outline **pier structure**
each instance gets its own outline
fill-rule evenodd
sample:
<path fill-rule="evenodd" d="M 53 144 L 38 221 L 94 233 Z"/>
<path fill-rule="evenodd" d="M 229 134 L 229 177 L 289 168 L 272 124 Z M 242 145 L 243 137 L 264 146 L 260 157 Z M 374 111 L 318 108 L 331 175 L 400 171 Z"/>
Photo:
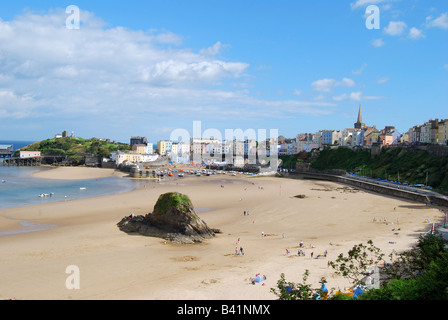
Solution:
<path fill-rule="evenodd" d="M 6 159 L 9 159 L 13 157 L 14 153 L 13 145 L 0 145 L 0 163 L 4 163 L 5 158 Z"/>
<path fill-rule="evenodd" d="M 16 157 L 12 157 L 3 159 L 2 164 L 4 166 L 40 166 L 42 157 L 40 156 L 37 156 L 33 157 L 24 158 Z"/>
<path fill-rule="evenodd" d="M 11 158 L 13 156 L 14 152 L 13 145 L 4 145 L 0 144 L 0 158 Z"/>
<path fill-rule="evenodd" d="M 9 148 L 8 148 L 10 156 L 9 157 L 5 157 L 2 162 L 3 166 L 40 166 L 41 164 L 42 159 L 41 154 L 39 151 L 19 151 L 19 156 L 17 157 L 15 152 L 12 147 Z"/>

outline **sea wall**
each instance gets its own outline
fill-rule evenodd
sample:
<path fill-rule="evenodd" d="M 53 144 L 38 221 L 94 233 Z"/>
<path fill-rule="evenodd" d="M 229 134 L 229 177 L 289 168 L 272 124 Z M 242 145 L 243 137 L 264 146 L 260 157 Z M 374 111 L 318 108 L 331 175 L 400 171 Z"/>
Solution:
<path fill-rule="evenodd" d="M 440 196 L 433 192 L 429 193 L 420 190 L 412 191 L 403 189 L 400 185 L 387 185 L 374 183 L 360 180 L 340 175 L 312 172 L 296 172 L 294 173 L 290 173 L 282 176 L 289 178 L 302 179 L 313 179 L 331 181 L 352 186 L 369 191 L 379 193 L 385 195 L 423 203 L 430 203 L 441 206 L 448 207 L 448 199 L 440 194 Z"/>

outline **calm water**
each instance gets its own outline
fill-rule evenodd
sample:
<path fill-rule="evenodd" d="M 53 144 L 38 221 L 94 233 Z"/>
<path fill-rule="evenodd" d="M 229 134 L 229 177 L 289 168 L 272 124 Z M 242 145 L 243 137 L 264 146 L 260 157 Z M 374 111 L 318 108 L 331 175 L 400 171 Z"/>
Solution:
<path fill-rule="evenodd" d="M 48 168 L 12 167 L 6 167 L 0 166 L 0 209 L 39 204 L 43 204 L 60 201 L 71 200 L 114 194 L 131 191 L 137 187 L 140 182 L 124 178 L 114 177 L 76 181 L 44 179 L 33 177 L 32 174 L 41 170 L 48 170 Z M 42 198 L 38 196 L 41 194 L 52 194 L 54 195 Z"/>
<path fill-rule="evenodd" d="M 24 147 L 29 145 L 35 142 L 36 141 L 24 141 L 6 140 L 1 140 L 0 138 L 0 145 L 13 145 L 13 149 L 16 150 L 17 150 Z"/>

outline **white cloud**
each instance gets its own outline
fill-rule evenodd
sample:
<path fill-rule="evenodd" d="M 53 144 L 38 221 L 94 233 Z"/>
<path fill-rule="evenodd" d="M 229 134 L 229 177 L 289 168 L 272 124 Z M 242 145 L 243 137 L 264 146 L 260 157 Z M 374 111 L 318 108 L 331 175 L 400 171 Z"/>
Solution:
<path fill-rule="evenodd" d="M 348 78 L 343 78 L 340 82 L 335 79 L 330 79 L 326 78 L 324 79 L 318 80 L 313 82 L 312 85 L 315 91 L 324 92 L 329 92 L 333 89 L 332 88 L 340 86 L 347 87 L 351 87 L 355 86 L 355 82 L 352 79 Z"/>
<path fill-rule="evenodd" d="M 20 119 L 29 116 L 32 112 L 32 108 L 40 106 L 36 101 L 35 101 L 31 95 L 27 94 L 22 95 L 18 94 L 12 90 L 8 89 L 0 89 L 0 116 L 3 118 L 16 118 Z"/>
<path fill-rule="evenodd" d="M 299 114 L 328 114 L 335 103 L 320 101 L 270 100 L 254 98 L 248 90 L 241 90 L 248 81 L 249 64 L 239 61 L 230 61 L 217 57 L 227 45 L 217 41 L 214 45 L 197 50 L 183 47 L 183 36 L 164 30 L 133 30 L 122 27 L 110 27 L 92 13 L 81 11 L 81 26 L 79 30 L 68 30 L 65 26 L 66 12 L 60 9 L 47 14 L 24 13 L 10 21 L 0 21 L 0 119 L 27 119 L 55 127 L 75 121 L 93 135 L 93 129 L 109 134 L 109 126 L 127 135 L 143 123 L 146 128 L 155 123 L 168 127 L 172 125 L 163 122 L 196 120 L 221 119 L 234 120 L 244 114 L 247 120 L 285 117 L 285 113 L 277 112 L 278 108 L 288 111 L 287 117 Z M 344 79 L 335 83 L 346 86 L 355 85 L 351 79 Z"/>
<path fill-rule="evenodd" d="M 161 31 L 154 29 L 153 29 L 149 32 L 154 33 L 153 38 L 156 42 L 163 44 L 169 44 L 178 46 L 182 45 L 183 41 L 183 37 L 181 35 L 175 34 L 169 31 Z"/>
<path fill-rule="evenodd" d="M 388 77 L 385 77 L 378 79 L 377 83 L 379 84 L 383 84 L 389 81 L 391 79 Z"/>
<path fill-rule="evenodd" d="M 444 29 L 448 29 L 448 13 L 444 13 L 440 15 L 440 16 L 433 20 L 432 19 L 431 17 L 427 17 L 426 19 L 429 26 L 432 27 L 436 27 Z"/>
<path fill-rule="evenodd" d="M 358 92 L 352 92 L 349 94 L 344 93 L 344 94 L 338 96 L 334 96 L 333 99 L 335 101 L 356 101 L 369 100 L 373 100 L 384 99 L 384 97 L 374 96 L 364 96 L 362 92 L 360 91 L 356 91 Z"/>
<path fill-rule="evenodd" d="M 325 98 L 327 97 L 323 94 L 320 94 L 314 98 L 315 101 L 319 101 L 327 99 Z"/>
<path fill-rule="evenodd" d="M 247 63 L 220 60 L 213 57 L 223 47 L 220 42 L 197 53 L 190 49 L 165 47 L 168 45 L 182 45 L 182 36 L 166 31 L 151 30 L 147 32 L 120 27 L 106 28 L 106 24 L 89 12 L 81 11 L 81 26 L 79 30 L 70 30 L 65 27 L 66 13 L 62 10 L 55 10 L 48 14 L 40 15 L 27 12 L 11 21 L 0 21 L 0 71 L 2 87 L 14 93 L 17 98 L 10 96 L 9 100 L 19 110 L 12 112 L 1 103 L 2 115 L 15 116 L 33 113 L 38 116 L 45 114 L 32 107 L 41 105 L 55 113 L 60 113 L 65 115 L 109 111 L 123 112 L 131 108 L 136 112 L 147 112 L 159 110 L 157 98 L 169 91 L 162 92 L 161 88 L 171 88 L 170 95 L 182 100 L 184 96 L 189 94 L 187 89 L 216 90 L 213 86 L 230 81 L 244 81 L 244 75 L 249 66 Z M 20 97 L 33 97 L 34 104 Z M 1 98 L 5 101 L 6 95 Z"/>
<path fill-rule="evenodd" d="M 297 89 L 294 90 L 294 95 L 299 96 L 302 94 L 302 91 Z"/>
<path fill-rule="evenodd" d="M 377 47 L 381 47 L 385 45 L 384 41 L 381 39 L 375 39 L 371 41 L 371 43 L 373 46 L 379 48 Z"/>
<path fill-rule="evenodd" d="M 414 39 L 426 38 L 422 31 L 414 27 L 413 26 L 410 30 L 409 34 L 409 38 Z"/>
<path fill-rule="evenodd" d="M 313 87 L 315 91 L 328 92 L 330 92 L 333 87 L 335 86 L 336 80 L 334 79 L 320 79 L 322 80 L 318 80 L 312 83 L 312 87 Z"/>
<path fill-rule="evenodd" d="M 355 82 L 351 79 L 347 78 L 343 78 L 342 81 L 337 83 L 338 86 L 342 86 L 351 87 L 355 86 Z"/>
<path fill-rule="evenodd" d="M 364 7 L 369 5 L 373 5 L 380 4 L 386 2 L 388 2 L 388 0 L 357 0 L 356 2 L 352 2 L 351 4 L 351 8 L 354 9 L 361 7 Z"/>
<path fill-rule="evenodd" d="M 208 56 L 209 55 L 213 56 L 219 54 L 223 48 L 228 47 L 228 45 L 224 45 L 219 41 L 210 47 L 205 49 L 200 50 L 200 54 Z"/>
<path fill-rule="evenodd" d="M 405 22 L 401 21 L 391 21 L 387 27 L 384 30 L 385 33 L 392 36 L 398 36 L 402 34 L 406 30 L 407 26 L 407 25 Z"/>
<path fill-rule="evenodd" d="M 367 64 L 364 64 L 360 69 L 353 71 L 352 70 L 352 74 L 357 75 L 363 74 L 362 73 L 367 66 Z"/>
<path fill-rule="evenodd" d="M 344 93 L 344 94 L 338 96 L 334 96 L 333 99 L 333 100 L 338 101 L 352 100 L 353 101 L 360 101 L 362 97 L 362 92 L 358 91 L 360 92 L 353 92 L 349 94 Z"/>

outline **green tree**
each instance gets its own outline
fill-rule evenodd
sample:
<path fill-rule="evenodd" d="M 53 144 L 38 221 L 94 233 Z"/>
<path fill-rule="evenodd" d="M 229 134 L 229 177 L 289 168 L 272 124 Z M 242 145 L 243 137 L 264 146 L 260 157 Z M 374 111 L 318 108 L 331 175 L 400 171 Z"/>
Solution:
<path fill-rule="evenodd" d="M 305 270 L 302 279 L 302 283 L 296 283 L 287 281 L 283 272 L 280 277 L 280 278 L 277 282 L 277 288 L 271 288 L 271 292 L 275 294 L 280 300 L 316 300 L 316 293 L 322 296 L 322 292 L 320 288 L 318 289 L 313 289 L 311 284 L 308 284 L 307 282 L 309 275 L 309 270 Z M 325 278 L 321 280 L 325 283 Z"/>
<path fill-rule="evenodd" d="M 356 245 L 349 251 L 347 256 L 345 256 L 341 253 L 335 261 L 331 261 L 330 264 L 337 275 L 340 275 L 350 280 L 353 285 L 359 285 L 369 265 L 376 265 L 383 260 L 384 255 L 379 248 L 374 246 L 372 240 L 368 240 L 367 245 L 361 244 Z"/>
<path fill-rule="evenodd" d="M 384 279 L 381 288 L 368 291 L 359 298 L 366 300 L 448 300 L 448 256 L 445 243 L 440 234 L 428 234 L 420 236 L 419 242 L 416 247 L 402 254 L 396 255 L 398 258 L 382 271 L 387 273 L 389 279 Z"/>

